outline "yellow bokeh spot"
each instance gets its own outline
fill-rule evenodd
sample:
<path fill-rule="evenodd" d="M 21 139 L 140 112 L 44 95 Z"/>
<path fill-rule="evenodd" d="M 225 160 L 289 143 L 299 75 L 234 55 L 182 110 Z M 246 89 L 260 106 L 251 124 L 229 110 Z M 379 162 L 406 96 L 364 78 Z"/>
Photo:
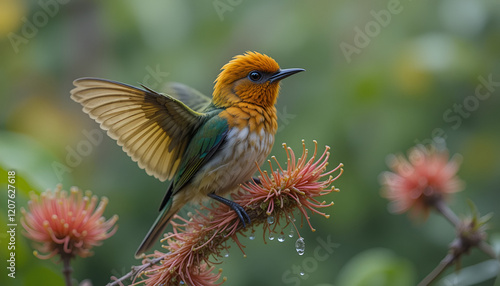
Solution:
<path fill-rule="evenodd" d="M 395 82 L 398 87 L 402 90 L 404 94 L 411 95 L 419 95 L 426 94 L 430 88 L 432 81 L 432 76 L 429 71 L 424 68 L 419 64 L 418 60 L 412 50 L 407 50 L 397 57 L 395 64 L 393 68 Z"/>
<path fill-rule="evenodd" d="M 19 0 L 0 0 L 0 37 L 7 37 L 8 34 L 12 32 L 16 32 L 20 27 L 23 23 L 21 19 L 26 16 L 27 11 L 23 1 Z"/>
<path fill-rule="evenodd" d="M 464 158 L 464 161 L 461 168 L 461 173 L 465 174 L 478 180 L 495 177 L 495 170 L 497 170 L 498 162 L 500 158 L 500 153 L 498 150 L 498 140 L 487 134 L 483 133 L 481 134 L 477 134 L 464 140 L 464 145 L 462 154 Z"/>

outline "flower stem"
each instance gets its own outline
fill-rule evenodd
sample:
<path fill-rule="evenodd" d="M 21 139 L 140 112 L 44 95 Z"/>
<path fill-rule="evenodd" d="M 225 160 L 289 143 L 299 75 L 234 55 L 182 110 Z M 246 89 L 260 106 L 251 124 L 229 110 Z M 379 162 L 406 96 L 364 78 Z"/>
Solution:
<path fill-rule="evenodd" d="M 443 199 L 438 199 L 436 200 L 435 200 L 433 206 L 434 204 L 435 209 L 440 213 L 451 223 L 457 228 L 458 227 L 459 227 L 461 221 L 460 220 L 456 214 L 452 211 L 444 201 Z"/>
<path fill-rule="evenodd" d="M 71 256 L 72 255 L 62 254 L 61 257 L 63 261 L 63 269 L 62 271 L 65 278 L 66 286 L 72 286 L 72 281 L 71 274 L 73 270 L 70 264 Z"/>
<path fill-rule="evenodd" d="M 443 259 L 434 270 L 425 277 L 418 285 L 419 286 L 424 286 L 428 285 L 432 282 L 449 266 L 453 263 L 455 262 L 455 260 L 459 257 L 454 253 L 449 253 Z"/>

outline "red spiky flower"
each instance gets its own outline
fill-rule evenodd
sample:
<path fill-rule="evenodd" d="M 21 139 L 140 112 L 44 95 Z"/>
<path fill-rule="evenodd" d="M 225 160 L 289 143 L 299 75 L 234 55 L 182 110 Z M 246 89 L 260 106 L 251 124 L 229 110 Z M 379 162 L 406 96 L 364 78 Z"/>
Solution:
<path fill-rule="evenodd" d="M 91 248 L 98 245 L 104 240 L 112 236 L 116 231 L 117 227 L 115 224 L 118 219 L 117 215 L 106 221 L 102 215 L 108 202 L 106 197 L 101 198 L 99 205 L 97 205 L 98 198 L 94 196 L 88 191 L 84 197 L 82 191 L 75 187 L 71 188 L 70 194 L 63 190 L 61 185 L 58 185 L 54 192 L 49 190 L 38 195 L 31 193 L 31 199 L 28 203 L 28 210 L 21 209 L 22 214 L 21 223 L 25 230 L 24 235 L 33 241 L 39 243 L 36 248 L 39 250 L 33 253 L 40 259 L 47 259 L 57 254 L 72 257 L 77 256 L 86 257 L 92 254 Z"/>
<path fill-rule="evenodd" d="M 394 172 L 384 172 L 381 177 L 381 182 L 383 186 L 382 195 L 391 201 L 390 210 L 396 213 L 402 213 L 411 209 L 413 215 L 421 214 L 425 217 L 428 213 L 430 208 L 433 207 L 438 200 L 446 200 L 451 193 L 457 192 L 463 189 L 463 183 L 456 175 L 461 161 L 459 156 L 455 155 L 450 159 L 447 149 L 439 149 L 433 145 L 426 147 L 422 145 L 418 145 L 410 150 L 408 155 L 409 161 L 401 155 L 393 155 L 388 158 L 388 165 Z"/>
<path fill-rule="evenodd" d="M 221 271 L 216 274 L 212 272 L 214 268 L 212 258 L 222 257 L 221 253 L 228 251 L 227 240 L 231 237 L 243 252 L 243 246 L 236 235 L 262 224 L 265 232 L 274 233 L 281 220 L 286 219 L 286 226 L 293 223 L 293 211 L 298 209 L 313 231 L 307 211 L 327 217 L 330 217 L 317 209 L 331 206 L 334 203 L 319 202 L 317 198 L 339 190 L 330 186 L 342 173 L 342 163 L 331 171 L 326 171 L 329 157 L 329 146 L 317 160 L 317 143 L 314 141 L 315 147 L 312 157 L 308 159 L 309 154 L 303 141 L 303 149 L 302 156 L 297 159 L 294 153 L 290 148 L 283 144 L 287 154 L 287 166 L 285 170 L 272 156 L 278 168 L 269 175 L 266 171 L 259 170 L 260 174 L 259 183 L 253 182 L 243 185 L 239 192 L 233 195 L 233 200 L 244 207 L 251 220 L 251 225 L 243 229 L 236 214 L 226 205 L 220 204 L 203 207 L 204 212 L 198 211 L 194 214 L 190 214 L 189 220 L 177 216 L 170 222 L 173 226 L 173 233 L 168 233 L 162 241 L 167 243 L 163 247 L 168 250 L 168 254 L 156 251 L 145 258 L 143 264 L 150 264 L 151 260 L 160 259 L 162 263 L 152 265 L 149 270 L 142 272 L 146 277 L 136 284 L 155 285 L 178 285 L 183 283 L 193 286 L 220 285 L 224 282 L 225 278 L 219 283 Z M 334 178 L 331 174 L 339 172 Z M 272 164 L 269 160 L 272 169 Z"/>

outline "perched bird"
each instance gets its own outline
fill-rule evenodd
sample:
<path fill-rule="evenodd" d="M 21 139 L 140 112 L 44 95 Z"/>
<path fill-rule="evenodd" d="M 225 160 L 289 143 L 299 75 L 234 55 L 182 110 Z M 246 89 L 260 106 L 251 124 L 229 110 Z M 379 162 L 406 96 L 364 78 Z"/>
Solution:
<path fill-rule="evenodd" d="M 243 55 L 236 56 L 228 63 L 222 67 L 221 72 L 216 79 L 212 99 L 191 88 L 178 83 L 169 83 L 168 94 L 158 93 L 142 85 L 143 89 L 112 81 L 94 78 L 81 78 L 74 81 L 75 88 L 71 92 L 71 98 L 83 106 L 83 110 L 105 130 L 142 169 L 162 181 L 169 179 L 170 183 L 160 207 L 160 214 L 136 252 L 136 258 L 149 249 L 163 232 L 172 216 L 176 213 L 188 202 L 199 202 L 208 196 L 231 207 L 237 214 L 244 227 L 251 220 L 240 205 L 222 196 L 238 189 L 239 185 L 250 179 L 260 164 L 265 160 L 272 148 L 277 127 L 277 117 L 275 105 L 278 96 L 280 80 L 304 70 L 299 68 L 281 69 L 274 59 L 256 52 L 248 52 Z"/>

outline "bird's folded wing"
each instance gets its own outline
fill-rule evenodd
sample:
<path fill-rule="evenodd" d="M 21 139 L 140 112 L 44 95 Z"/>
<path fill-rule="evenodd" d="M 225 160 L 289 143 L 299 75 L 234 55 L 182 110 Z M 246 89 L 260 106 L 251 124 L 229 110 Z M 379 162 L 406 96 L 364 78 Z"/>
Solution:
<path fill-rule="evenodd" d="M 83 111 L 88 113 L 90 117 L 100 124 L 101 128 L 107 131 L 108 135 L 115 140 L 132 159 L 150 175 L 154 176 L 162 181 L 172 178 L 179 166 L 181 158 L 192 135 L 203 121 L 204 114 L 194 111 L 178 100 L 168 96 L 157 93 L 147 88 L 145 90 L 117 82 L 93 78 L 82 78 L 74 81 L 75 88 L 71 92 L 71 98 L 83 106 Z"/>
<path fill-rule="evenodd" d="M 186 85 L 180 83 L 174 82 L 170 82 L 165 85 L 163 90 L 166 94 L 170 95 L 170 96 L 179 100 L 195 111 L 200 111 L 204 110 L 208 106 L 209 106 L 211 102 L 211 98 L 204 95 L 200 92 Z"/>
<path fill-rule="evenodd" d="M 226 120 L 216 115 L 206 121 L 197 131 L 194 135 L 183 156 L 183 159 L 172 181 L 168 191 L 165 196 L 160 206 L 161 211 L 170 199 L 172 195 L 174 195 L 195 176 L 201 168 L 207 164 L 221 147 L 226 139 L 228 131 L 228 125 Z M 214 114 L 220 111 L 214 110 Z"/>
<path fill-rule="evenodd" d="M 183 160 L 173 181 L 174 187 L 173 194 L 192 178 L 212 157 L 220 148 L 223 143 L 225 142 L 228 131 L 228 125 L 226 120 L 218 116 L 214 116 L 204 124 L 197 132 L 192 139 L 196 144 L 190 144 L 187 149 Z"/>

